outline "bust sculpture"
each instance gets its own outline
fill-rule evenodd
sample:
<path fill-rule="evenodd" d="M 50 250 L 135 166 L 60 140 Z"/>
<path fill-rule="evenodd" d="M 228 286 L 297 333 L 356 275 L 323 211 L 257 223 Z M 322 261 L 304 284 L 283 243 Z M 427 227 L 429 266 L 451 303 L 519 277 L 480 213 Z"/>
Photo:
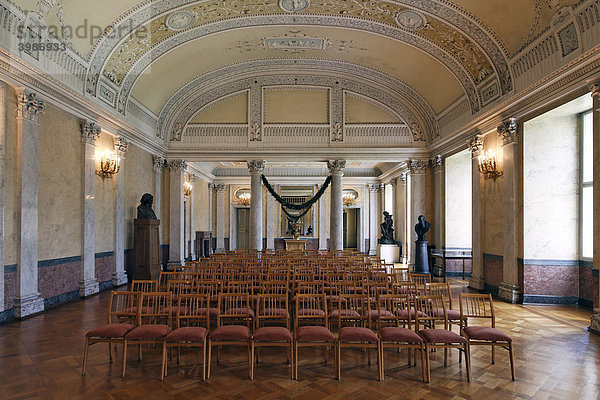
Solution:
<path fill-rule="evenodd" d="M 140 201 L 140 205 L 138 205 L 137 210 L 137 219 L 157 219 L 155 214 L 152 208 L 153 201 L 153 197 L 150 193 L 145 193 L 142 197 Z"/>
<path fill-rule="evenodd" d="M 430 229 L 431 225 L 428 221 L 426 221 L 424 216 L 421 214 L 418 218 L 418 222 L 415 226 L 415 231 L 417 234 L 417 241 L 425 241 L 425 235 L 429 229 Z"/>
<path fill-rule="evenodd" d="M 396 241 L 394 239 L 394 232 L 392 215 L 385 210 L 383 214 L 384 216 L 384 222 L 380 225 L 381 229 L 381 233 L 382 235 L 378 242 L 381 244 L 396 244 Z"/>

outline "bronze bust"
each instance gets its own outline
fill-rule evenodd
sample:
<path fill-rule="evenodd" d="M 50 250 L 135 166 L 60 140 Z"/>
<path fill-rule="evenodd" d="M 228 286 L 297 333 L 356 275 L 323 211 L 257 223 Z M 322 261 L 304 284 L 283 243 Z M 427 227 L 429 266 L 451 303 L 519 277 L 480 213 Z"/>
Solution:
<path fill-rule="evenodd" d="M 137 219 L 157 219 L 155 214 L 152 208 L 153 201 L 153 197 L 150 193 L 145 193 L 142 197 L 140 201 L 140 205 L 138 205 L 137 210 Z"/>
<path fill-rule="evenodd" d="M 425 235 L 429 229 L 430 229 L 431 225 L 428 221 L 426 221 L 424 216 L 421 214 L 418 218 L 418 222 L 415 226 L 415 231 L 417 234 L 417 241 L 425 241 Z"/>

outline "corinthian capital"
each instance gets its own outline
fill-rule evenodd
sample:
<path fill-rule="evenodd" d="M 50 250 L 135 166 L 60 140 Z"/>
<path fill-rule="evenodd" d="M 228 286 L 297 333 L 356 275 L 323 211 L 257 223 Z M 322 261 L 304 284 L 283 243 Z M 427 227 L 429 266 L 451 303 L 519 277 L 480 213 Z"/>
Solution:
<path fill-rule="evenodd" d="M 153 155 L 153 166 L 155 171 L 160 169 L 164 166 L 166 161 L 164 157 L 156 155 Z"/>
<path fill-rule="evenodd" d="M 433 159 L 432 160 L 431 159 L 434 172 L 438 172 L 442 171 L 443 166 L 444 162 L 442 157 L 440 156 L 442 155 L 438 155 Z"/>
<path fill-rule="evenodd" d="M 127 139 L 126 139 L 122 136 L 118 136 L 113 139 L 114 150 L 120 157 L 124 157 L 125 153 L 128 151 L 129 147 L 129 143 Z"/>
<path fill-rule="evenodd" d="M 81 124 L 81 134 L 82 142 L 94 145 L 96 140 L 99 138 L 101 131 L 101 127 L 97 123 L 88 120 L 84 120 Z"/>
<path fill-rule="evenodd" d="M 344 160 L 331 160 L 327 162 L 327 166 L 331 174 L 342 174 L 344 169 L 346 165 L 346 161 Z"/>
<path fill-rule="evenodd" d="M 263 172 L 266 162 L 267 161 L 261 160 L 250 160 L 252 161 L 247 161 L 247 164 L 250 174 L 260 174 Z"/>
<path fill-rule="evenodd" d="M 408 165 L 409 171 L 410 169 L 411 174 L 424 174 L 429 164 L 430 163 L 426 160 L 409 160 Z"/>
<path fill-rule="evenodd" d="M 592 98 L 594 98 L 596 100 L 600 100 L 600 81 L 595 81 L 589 85 L 589 89 L 591 93 Z M 600 111 L 600 108 L 596 108 L 595 111 Z"/>
<path fill-rule="evenodd" d="M 36 93 L 30 92 L 24 89 L 17 92 L 18 99 L 17 110 L 17 114 L 18 118 L 26 119 L 35 123 L 39 123 L 39 116 L 44 110 L 44 102 L 37 99 Z"/>
<path fill-rule="evenodd" d="M 499 136 L 503 141 L 503 145 L 506 145 L 515 142 L 517 139 L 518 134 L 517 123 L 515 118 L 511 118 L 508 120 L 503 122 L 497 129 Z"/>
<path fill-rule="evenodd" d="M 187 161 L 183 160 L 173 160 L 169 162 L 168 161 L 168 165 L 170 173 L 180 173 L 186 170 L 187 168 Z"/>
<path fill-rule="evenodd" d="M 472 154 L 472 158 L 475 158 L 479 156 L 483 150 L 483 146 L 484 144 L 483 140 L 479 136 L 475 136 L 469 143 L 469 148 Z"/>

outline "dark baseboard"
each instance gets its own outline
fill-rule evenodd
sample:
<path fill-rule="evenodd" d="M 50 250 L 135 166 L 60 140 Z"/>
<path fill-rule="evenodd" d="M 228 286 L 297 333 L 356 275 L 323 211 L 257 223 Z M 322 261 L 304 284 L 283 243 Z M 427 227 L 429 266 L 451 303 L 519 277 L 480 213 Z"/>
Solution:
<path fill-rule="evenodd" d="M 485 283 L 484 290 L 485 292 L 490 293 L 496 296 L 497 296 L 499 292 L 499 288 L 495 286 Z"/>
<path fill-rule="evenodd" d="M 523 303 L 534 304 L 579 304 L 579 298 L 572 296 L 561 296 L 541 295 L 537 295 L 523 294 Z"/>
<path fill-rule="evenodd" d="M 57 305 L 71 301 L 79 298 L 79 290 L 76 290 L 68 292 L 62 294 L 51 297 L 44 299 L 44 309 L 52 308 Z"/>
<path fill-rule="evenodd" d="M 1 312 L 0 313 L 0 324 L 2 324 L 9 321 L 14 319 L 14 309 L 12 308 Z"/>

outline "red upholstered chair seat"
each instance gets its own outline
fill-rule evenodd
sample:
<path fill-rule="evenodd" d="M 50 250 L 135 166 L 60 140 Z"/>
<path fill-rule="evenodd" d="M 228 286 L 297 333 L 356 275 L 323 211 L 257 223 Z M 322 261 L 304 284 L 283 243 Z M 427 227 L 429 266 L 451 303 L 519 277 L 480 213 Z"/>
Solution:
<path fill-rule="evenodd" d="M 335 309 L 337 310 L 332 310 L 330 314 L 330 318 L 338 318 L 338 314 L 344 317 L 360 317 L 360 315 L 356 310 L 346 309 L 339 310 Z"/>
<path fill-rule="evenodd" d="M 338 333 L 338 337 L 340 341 L 351 342 L 360 342 L 375 343 L 379 342 L 379 339 L 375 333 L 371 329 L 360 327 L 342 327 Z"/>
<path fill-rule="evenodd" d="M 218 308 L 210 307 L 208 310 L 209 315 L 212 319 L 213 317 L 215 318 L 218 316 L 219 312 Z M 207 309 L 208 308 L 200 308 L 196 311 L 196 315 L 206 315 Z"/>
<path fill-rule="evenodd" d="M 99 338 L 122 338 L 129 332 L 134 329 L 135 329 L 135 325 L 129 324 L 124 324 L 114 323 L 112 324 L 108 324 L 91 330 L 86 333 L 86 337 Z"/>
<path fill-rule="evenodd" d="M 212 333 L 210 337 L 214 341 L 219 341 L 242 340 L 248 340 L 250 337 L 250 331 L 247 326 L 239 325 L 227 325 L 216 328 Z"/>
<path fill-rule="evenodd" d="M 273 342 L 278 341 L 285 342 L 289 342 L 292 340 L 292 336 L 290 332 L 287 328 L 283 327 L 261 327 L 255 332 L 253 336 L 253 340 L 259 342 Z"/>
<path fill-rule="evenodd" d="M 370 310 L 369 312 L 371 320 L 372 319 L 377 319 L 378 317 L 378 311 L 376 310 Z M 382 317 L 393 317 L 394 315 L 390 311 L 386 310 L 382 310 L 381 313 Z"/>
<path fill-rule="evenodd" d="M 408 316 L 408 310 L 404 309 L 396 311 L 396 315 L 399 317 L 403 318 L 407 318 Z M 411 309 L 410 312 L 410 317 L 411 319 L 415 319 L 415 309 Z M 424 317 L 427 315 L 421 311 L 418 311 L 418 316 L 420 317 Z"/>
<path fill-rule="evenodd" d="M 512 340 L 509 336 L 502 332 L 494 328 L 489 327 L 475 326 L 471 326 L 463 329 L 463 331 L 470 339 L 477 340 L 496 341 L 500 341 L 511 342 Z"/>
<path fill-rule="evenodd" d="M 133 330 L 126 334 L 125 339 L 159 339 L 165 337 L 169 332 L 170 328 L 166 325 L 141 325 Z"/>
<path fill-rule="evenodd" d="M 296 334 L 296 340 L 299 342 L 334 342 L 335 338 L 333 334 L 326 328 L 322 326 L 302 326 L 297 329 Z"/>
<path fill-rule="evenodd" d="M 255 316 L 254 312 L 252 309 L 244 308 L 233 308 L 231 309 L 227 309 L 224 313 L 224 315 L 228 316 L 229 315 L 248 315 L 252 318 L 256 317 Z"/>
<path fill-rule="evenodd" d="M 450 320 L 456 321 L 460 320 L 460 312 L 456 310 L 446 310 L 447 316 L 449 321 Z M 435 309 L 437 310 L 433 310 L 434 317 L 435 316 L 443 316 L 443 309 Z"/>
<path fill-rule="evenodd" d="M 173 306 L 172 308 L 171 306 L 171 314 L 173 315 L 177 315 L 178 311 L 178 307 L 177 306 Z M 188 308 L 184 306 L 182 307 L 181 308 L 181 314 L 187 314 L 188 312 Z M 161 310 L 160 313 L 164 313 L 168 312 L 168 308 L 165 308 Z"/>
<path fill-rule="evenodd" d="M 320 309 L 313 309 L 303 308 L 298 310 L 297 311 L 297 315 L 306 316 L 312 316 L 321 317 L 325 316 L 325 311 L 324 311 Z"/>
<path fill-rule="evenodd" d="M 147 314 L 152 313 L 153 309 L 151 307 L 143 306 L 141 309 L 142 314 Z M 137 307 L 131 307 L 124 310 L 125 313 L 137 313 Z"/>
<path fill-rule="evenodd" d="M 423 343 L 423 339 L 418 335 L 414 331 L 407 328 L 399 327 L 383 327 L 380 331 L 381 340 L 385 342 L 391 342 L 414 343 Z"/>
<path fill-rule="evenodd" d="M 203 342 L 208 334 L 208 330 L 203 327 L 182 327 L 175 330 L 170 333 L 165 337 L 165 341 L 172 342 Z"/>
<path fill-rule="evenodd" d="M 464 344 L 468 341 L 463 337 L 455 333 L 445 329 L 423 329 L 417 333 L 428 343 L 437 344 L 435 343 L 448 344 Z"/>
<path fill-rule="evenodd" d="M 289 314 L 285 308 L 268 308 L 261 310 L 259 314 L 261 316 L 272 316 L 289 317 Z"/>

